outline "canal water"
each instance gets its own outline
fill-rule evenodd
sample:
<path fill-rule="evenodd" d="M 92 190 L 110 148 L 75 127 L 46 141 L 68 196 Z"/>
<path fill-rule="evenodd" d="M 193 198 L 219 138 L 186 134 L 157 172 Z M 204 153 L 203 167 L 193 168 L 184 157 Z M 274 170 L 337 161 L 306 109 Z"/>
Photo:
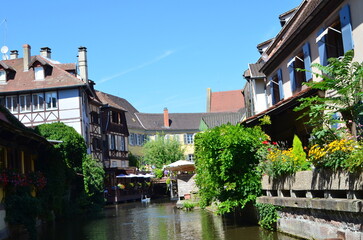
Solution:
<path fill-rule="evenodd" d="M 40 230 L 38 239 L 43 240 L 140 240 L 188 240 L 238 240 L 242 239 L 247 240 L 290 240 L 294 239 L 284 235 L 261 230 L 258 226 L 243 226 L 237 223 L 236 219 L 227 219 L 204 210 L 195 210 L 187 212 L 182 210 L 176 209 L 175 202 L 152 202 L 149 204 L 138 202 L 107 206 L 99 216 L 85 219 L 77 218 L 45 226 Z"/>

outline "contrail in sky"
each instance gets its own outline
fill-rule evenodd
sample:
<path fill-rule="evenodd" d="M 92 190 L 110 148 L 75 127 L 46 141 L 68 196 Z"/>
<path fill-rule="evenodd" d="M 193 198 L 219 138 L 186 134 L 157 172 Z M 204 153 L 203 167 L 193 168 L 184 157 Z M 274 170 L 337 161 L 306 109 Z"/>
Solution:
<path fill-rule="evenodd" d="M 171 50 L 167 50 L 169 51 L 166 51 L 161 55 L 148 62 L 144 63 L 132 68 L 127 69 L 112 76 L 101 79 L 98 83 L 103 83 L 113 79 L 124 75 L 131 72 L 141 69 L 145 67 L 153 64 L 169 56 L 175 52 L 176 51 Z"/>

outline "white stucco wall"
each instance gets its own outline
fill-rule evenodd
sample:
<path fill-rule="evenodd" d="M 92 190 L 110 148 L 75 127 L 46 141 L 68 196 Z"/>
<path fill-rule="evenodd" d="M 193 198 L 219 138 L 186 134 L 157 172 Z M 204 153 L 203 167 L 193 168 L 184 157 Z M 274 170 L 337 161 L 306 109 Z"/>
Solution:
<path fill-rule="evenodd" d="M 354 61 L 362 62 L 363 60 L 363 1 L 359 0 L 348 0 L 343 3 L 322 22 L 309 36 L 306 40 L 301 42 L 299 46 L 287 56 L 273 72 L 271 75 L 272 76 L 276 73 L 277 69 L 281 68 L 282 72 L 284 95 L 285 99 L 292 96 L 290 78 L 287 66 L 288 62 L 290 58 L 295 56 L 302 48 L 303 44 L 309 41 L 310 47 L 310 55 L 312 64 L 315 63 L 320 63 L 320 60 L 318 50 L 318 46 L 316 42 L 317 32 L 323 27 L 327 27 L 339 16 L 339 12 L 342 7 L 346 4 L 350 5 L 351 20 L 353 33 L 353 38 L 355 53 L 355 57 Z M 271 106 L 271 96 L 269 92 L 268 97 L 268 105 Z M 315 81 L 320 80 L 313 75 L 313 80 Z"/>

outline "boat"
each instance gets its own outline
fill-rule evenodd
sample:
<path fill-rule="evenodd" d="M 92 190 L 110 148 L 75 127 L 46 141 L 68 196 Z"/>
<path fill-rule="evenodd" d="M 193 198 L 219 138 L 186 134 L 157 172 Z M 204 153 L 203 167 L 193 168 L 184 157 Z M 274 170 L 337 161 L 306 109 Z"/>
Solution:
<path fill-rule="evenodd" d="M 146 197 L 148 196 L 146 194 L 145 197 L 141 196 L 141 202 L 144 203 L 150 203 L 150 198 Z"/>

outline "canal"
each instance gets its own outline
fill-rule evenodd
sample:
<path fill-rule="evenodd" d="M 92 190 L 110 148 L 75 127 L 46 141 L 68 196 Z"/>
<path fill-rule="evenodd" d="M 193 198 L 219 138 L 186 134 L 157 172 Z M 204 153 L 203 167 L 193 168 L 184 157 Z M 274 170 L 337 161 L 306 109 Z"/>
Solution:
<path fill-rule="evenodd" d="M 243 226 L 237 223 L 236 219 L 228 219 L 203 210 L 195 210 L 188 212 L 181 210 L 175 209 L 175 202 L 152 202 L 148 204 L 138 202 L 107 206 L 99 216 L 85 219 L 77 218 L 55 224 L 44 226 L 39 231 L 39 235 L 38 239 L 45 240 L 130 240 L 146 239 L 154 240 L 182 240 L 186 239 L 224 240 L 235 240 L 239 239 L 254 240 L 290 240 L 294 239 L 284 235 L 265 231 L 255 226 Z"/>

